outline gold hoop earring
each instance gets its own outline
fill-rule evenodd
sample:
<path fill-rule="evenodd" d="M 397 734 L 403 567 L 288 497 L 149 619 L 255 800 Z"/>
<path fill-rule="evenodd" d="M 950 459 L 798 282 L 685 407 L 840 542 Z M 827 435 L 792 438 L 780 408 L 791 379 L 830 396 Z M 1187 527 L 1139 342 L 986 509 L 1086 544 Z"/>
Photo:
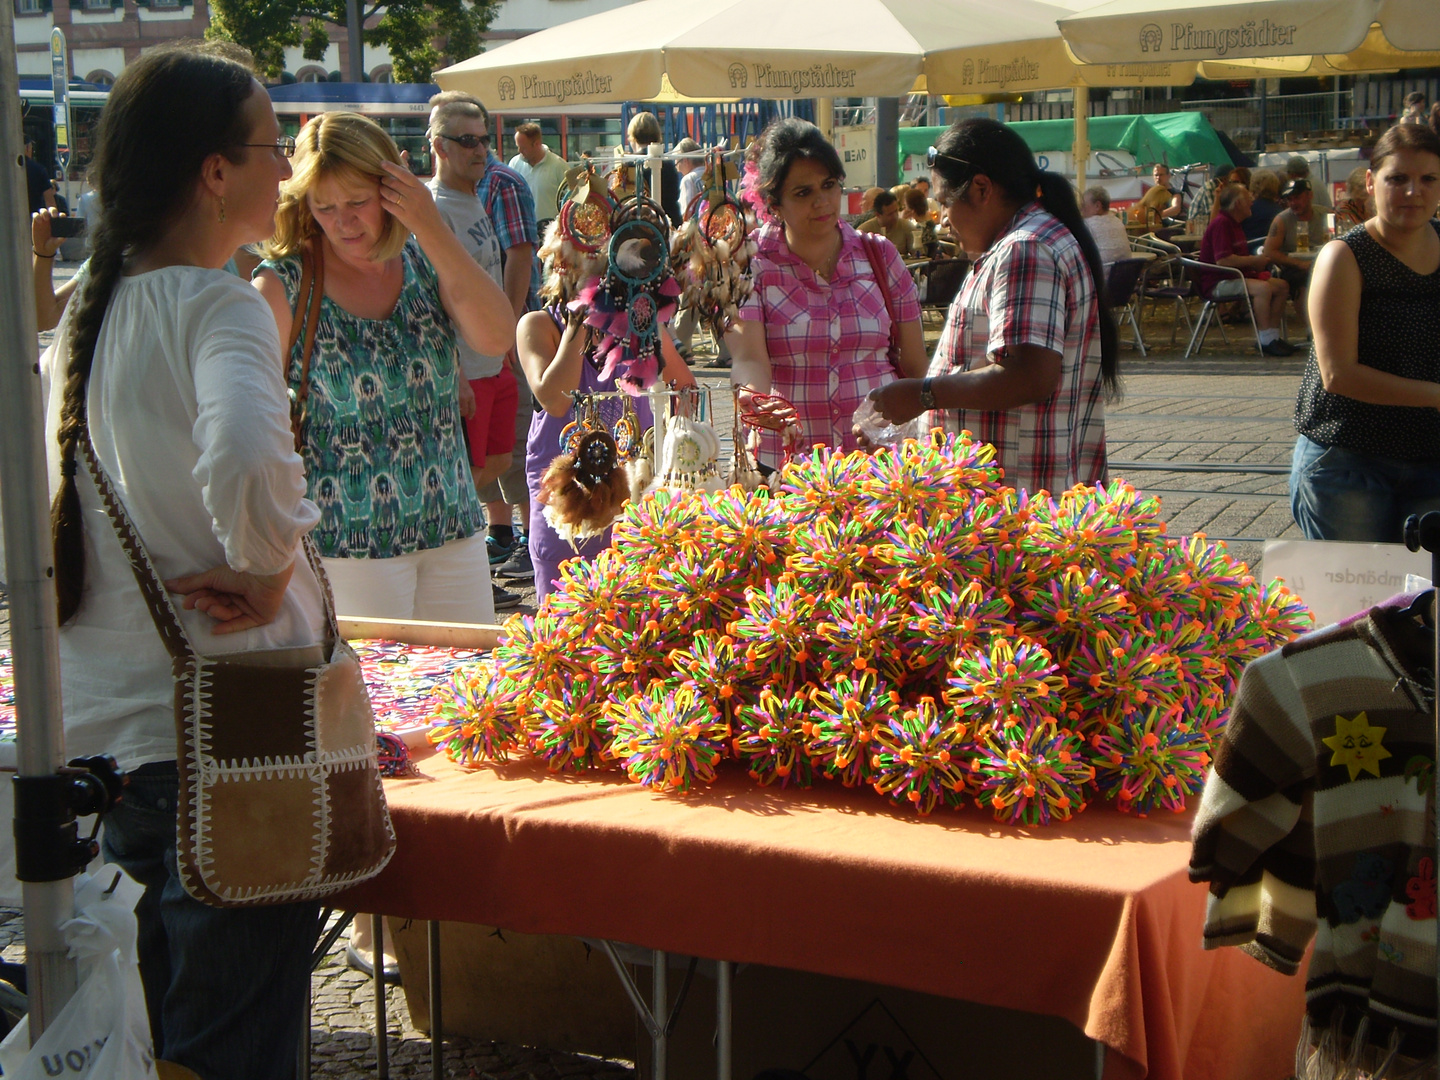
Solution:
<path fill-rule="evenodd" d="M 225 199 L 222 195 L 220 198 L 219 212 L 218 219 L 220 223 L 224 223 L 226 220 Z"/>

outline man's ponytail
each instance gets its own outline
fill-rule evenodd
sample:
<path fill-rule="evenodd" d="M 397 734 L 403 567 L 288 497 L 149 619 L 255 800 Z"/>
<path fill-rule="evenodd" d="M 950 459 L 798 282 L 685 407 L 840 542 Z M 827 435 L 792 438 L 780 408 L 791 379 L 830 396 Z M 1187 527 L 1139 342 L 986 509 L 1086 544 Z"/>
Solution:
<path fill-rule="evenodd" d="M 1113 401 L 1119 397 L 1118 365 L 1119 343 L 1118 329 L 1105 297 L 1105 274 L 1099 251 L 1087 226 L 1068 179 L 1054 172 L 1039 172 L 1040 203 L 1044 209 L 1063 223 L 1079 244 L 1091 273 L 1097 300 L 1101 343 L 1101 377 L 1108 396 Z"/>

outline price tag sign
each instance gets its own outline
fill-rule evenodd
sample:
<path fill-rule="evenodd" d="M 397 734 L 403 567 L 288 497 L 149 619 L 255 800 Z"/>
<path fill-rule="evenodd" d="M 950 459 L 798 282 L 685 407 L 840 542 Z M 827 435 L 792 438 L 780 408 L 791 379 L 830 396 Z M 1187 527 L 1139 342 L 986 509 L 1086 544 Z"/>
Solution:
<path fill-rule="evenodd" d="M 1411 552 L 1402 545 L 1312 541 L 1274 540 L 1265 543 L 1262 561 L 1263 581 L 1279 576 L 1314 612 L 1317 628 L 1355 614 L 1408 589 L 1407 579 L 1417 577 L 1429 580 L 1432 560 L 1428 552 Z"/>

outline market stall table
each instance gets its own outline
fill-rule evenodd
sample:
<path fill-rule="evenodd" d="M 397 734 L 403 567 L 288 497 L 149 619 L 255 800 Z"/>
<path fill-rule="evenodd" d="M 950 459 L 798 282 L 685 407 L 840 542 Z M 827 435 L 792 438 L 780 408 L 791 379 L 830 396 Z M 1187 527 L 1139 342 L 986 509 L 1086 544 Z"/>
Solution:
<path fill-rule="evenodd" d="M 1206 892 L 1187 880 L 1190 815 L 1135 818 L 1097 805 L 1067 824 L 1035 829 L 999 825 L 974 807 L 921 819 L 862 793 L 829 785 L 801 791 L 760 788 L 739 770 L 726 770 L 716 785 L 687 798 L 654 794 L 613 773 L 554 777 L 533 761 L 468 772 L 436 754 L 419 760 L 420 778 L 386 783 L 400 848 L 384 874 L 336 900 L 348 908 L 416 919 L 476 922 L 527 933 L 572 935 L 631 942 L 680 954 L 775 966 L 891 985 L 952 998 L 1063 1017 L 1106 1046 L 1104 1076 L 1275 1080 L 1289 1074 L 1303 1006 L 1303 979 L 1283 977 L 1236 950 L 1202 952 L 1199 941 Z"/>

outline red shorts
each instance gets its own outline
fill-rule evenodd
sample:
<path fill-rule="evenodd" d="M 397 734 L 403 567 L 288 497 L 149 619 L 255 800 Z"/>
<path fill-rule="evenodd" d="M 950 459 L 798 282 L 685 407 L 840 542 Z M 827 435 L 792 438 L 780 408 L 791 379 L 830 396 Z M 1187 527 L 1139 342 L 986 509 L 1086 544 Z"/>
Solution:
<path fill-rule="evenodd" d="M 469 381 L 476 399 L 476 412 L 466 422 L 471 465 L 482 467 L 488 457 L 512 453 L 516 442 L 515 421 L 518 408 L 518 383 L 508 361 L 499 374 L 491 377 Z"/>

